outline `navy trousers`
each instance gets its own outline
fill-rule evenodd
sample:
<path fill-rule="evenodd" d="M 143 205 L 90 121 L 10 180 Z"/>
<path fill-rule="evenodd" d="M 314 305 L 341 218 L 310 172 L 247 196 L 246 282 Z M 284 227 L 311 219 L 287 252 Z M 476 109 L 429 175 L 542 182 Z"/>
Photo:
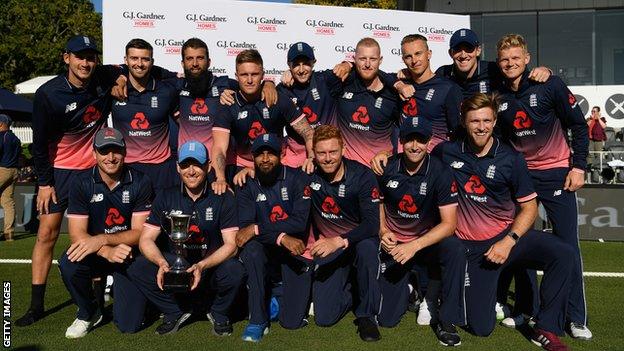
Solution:
<path fill-rule="evenodd" d="M 540 289 L 540 308 L 536 316 L 537 322 L 536 327 L 561 335 L 564 329 L 566 308 L 568 300 L 568 293 L 573 263 L 573 250 L 565 243 L 554 235 L 530 229 L 518 242 L 512 249 L 506 262 L 502 265 L 494 264 L 486 260 L 484 254 L 491 246 L 506 236 L 505 231 L 492 239 L 481 241 L 462 241 L 467 250 L 468 267 L 465 281 L 466 311 L 469 330 L 477 336 L 487 336 L 493 331 L 496 320 L 494 308 L 496 298 L 497 282 L 501 271 L 507 267 L 520 267 L 536 269 L 543 269 L 544 275 Z"/>

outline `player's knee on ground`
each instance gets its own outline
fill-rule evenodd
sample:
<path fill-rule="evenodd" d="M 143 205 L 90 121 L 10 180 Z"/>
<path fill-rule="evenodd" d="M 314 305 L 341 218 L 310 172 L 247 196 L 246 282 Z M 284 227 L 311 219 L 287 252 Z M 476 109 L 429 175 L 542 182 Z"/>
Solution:
<path fill-rule="evenodd" d="M 372 238 L 368 238 L 370 239 L 365 239 L 355 244 L 355 259 L 354 266 L 371 265 L 378 265 L 379 257 L 379 245 L 378 241 Z"/>

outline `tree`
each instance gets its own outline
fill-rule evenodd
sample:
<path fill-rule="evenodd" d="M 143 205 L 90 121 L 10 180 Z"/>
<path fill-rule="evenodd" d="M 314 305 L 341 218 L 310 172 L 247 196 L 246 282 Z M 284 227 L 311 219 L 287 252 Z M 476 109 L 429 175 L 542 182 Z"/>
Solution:
<path fill-rule="evenodd" d="M 102 41 L 102 19 L 101 14 L 95 12 L 92 3 L 88 0 L 1 0 L 0 5 L 0 64 L 3 68 L 0 72 L 0 86 L 12 91 L 15 84 L 40 75 L 47 75 L 58 74 L 64 71 L 65 67 L 61 57 L 66 42 L 73 35 L 82 34 L 91 36 L 97 41 L 100 48 Z"/>
<path fill-rule="evenodd" d="M 390 9 L 397 9 L 397 0 L 361 0 L 359 1 L 353 0 L 295 0 L 294 3 L 308 4 L 321 5 L 332 6 L 355 7 L 373 8 Z"/>

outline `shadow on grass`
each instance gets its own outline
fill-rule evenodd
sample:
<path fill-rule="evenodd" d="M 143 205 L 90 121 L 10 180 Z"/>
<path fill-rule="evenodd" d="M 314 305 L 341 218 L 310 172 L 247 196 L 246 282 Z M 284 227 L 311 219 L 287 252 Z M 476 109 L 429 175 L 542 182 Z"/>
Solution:
<path fill-rule="evenodd" d="M 44 318 L 57 312 L 69 306 L 73 305 L 73 300 L 71 299 L 69 299 L 64 302 L 57 305 L 45 311 L 43 316 Z"/>

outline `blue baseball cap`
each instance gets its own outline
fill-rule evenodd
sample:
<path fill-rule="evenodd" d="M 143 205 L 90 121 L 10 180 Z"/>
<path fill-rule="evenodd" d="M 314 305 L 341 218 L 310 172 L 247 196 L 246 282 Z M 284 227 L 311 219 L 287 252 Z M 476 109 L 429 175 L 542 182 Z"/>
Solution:
<path fill-rule="evenodd" d="M 98 54 L 101 53 L 98 48 L 96 41 L 92 37 L 80 35 L 76 35 L 69 39 L 66 45 L 65 50 L 67 53 L 71 52 L 75 53 L 77 52 L 89 50 L 97 52 Z"/>
<path fill-rule="evenodd" d="M 308 44 L 304 42 L 298 42 L 291 45 L 288 51 L 287 60 L 289 62 L 293 62 L 296 58 L 301 56 L 306 58 L 310 60 L 315 60 L 314 51 L 312 47 Z"/>
<path fill-rule="evenodd" d="M 281 153 L 281 140 L 276 134 L 270 133 L 268 134 L 262 134 L 256 138 L 252 145 L 252 153 L 255 154 L 263 148 L 268 148 L 273 151 L 279 156 Z"/>
<path fill-rule="evenodd" d="M 421 117 L 411 117 L 403 120 L 401 125 L 399 134 L 401 139 L 404 139 L 410 135 L 415 134 L 419 135 L 425 139 L 431 138 L 432 134 L 432 129 L 431 122 L 427 118 Z"/>
<path fill-rule="evenodd" d="M 451 37 L 449 47 L 453 49 L 457 48 L 460 44 L 465 43 L 473 47 L 477 47 L 480 43 L 478 37 L 475 32 L 470 29 L 463 28 L 454 32 Z"/>
<path fill-rule="evenodd" d="M 203 165 L 208 161 L 208 153 L 206 147 L 201 143 L 197 141 L 189 141 L 180 146 L 178 153 L 178 163 L 181 163 L 185 161 L 190 159 L 194 160 Z"/>
<path fill-rule="evenodd" d="M 12 123 L 12 120 L 8 115 L 4 114 L 0 114 L 0 123 L 3 123 L 8 125 L 9 127 Z"/>

